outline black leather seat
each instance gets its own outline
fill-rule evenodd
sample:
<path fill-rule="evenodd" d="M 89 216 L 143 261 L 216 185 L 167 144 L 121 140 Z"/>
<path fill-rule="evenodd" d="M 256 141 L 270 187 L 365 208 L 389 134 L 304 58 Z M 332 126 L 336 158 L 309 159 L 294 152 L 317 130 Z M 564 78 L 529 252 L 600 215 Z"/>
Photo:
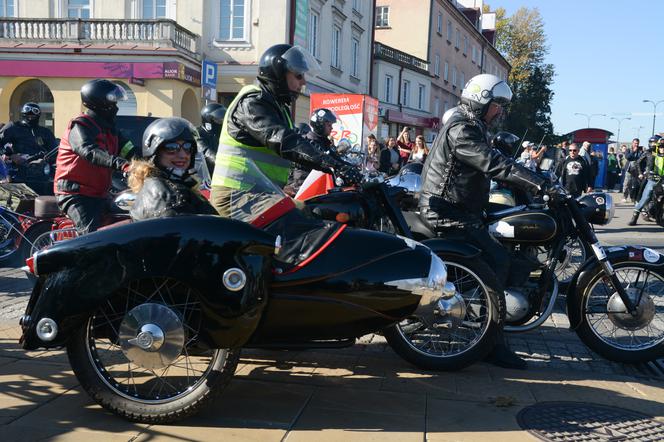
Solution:
<path fill-rule="evenodd" d="M 40 196 L 35 199 L 34 210 L 35 217 L 40 218 L 53 218 L 63 216 L 63 214 L 58 206 L 56 196 Z"/>

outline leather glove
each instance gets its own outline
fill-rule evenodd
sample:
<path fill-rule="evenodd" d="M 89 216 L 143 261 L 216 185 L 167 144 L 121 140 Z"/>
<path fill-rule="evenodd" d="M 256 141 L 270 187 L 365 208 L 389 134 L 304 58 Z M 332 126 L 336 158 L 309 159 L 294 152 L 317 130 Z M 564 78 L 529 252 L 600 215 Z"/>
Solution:
<path fill-rule="evenodd" d="M 358 167 L 348 163 L 344 163 L 339 167 L 337 167 L 336 172 L 348 185 L 361 183 L 364 178 Z"/>

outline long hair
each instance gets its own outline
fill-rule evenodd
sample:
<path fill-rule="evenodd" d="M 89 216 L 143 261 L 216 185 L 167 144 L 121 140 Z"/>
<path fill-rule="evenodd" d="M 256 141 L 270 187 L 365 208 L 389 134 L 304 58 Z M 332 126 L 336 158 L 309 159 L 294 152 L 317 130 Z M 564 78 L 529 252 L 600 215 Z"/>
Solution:
<path fill-rule="evenodd" d="M 421 140 L 422 142 L 422 149 L 427 156 L 429 153 L 429 149 L 426 143 L 425 139 L 423 135 L 417 135 L 416 137 L 416 141 L 413 150 L 413 154 L 416 153 L 420 150 L 417 146 L 417 140 Z"/>
<path fill-rule="evenodd" d="M 128 183 L 129 186 L 134 193 L 138 193 L 143 186 L 146 178 L 159 175 L 159 169 L 150 161 L 142 159 L 133 159 L 130 164 L 129 170 Z"/>

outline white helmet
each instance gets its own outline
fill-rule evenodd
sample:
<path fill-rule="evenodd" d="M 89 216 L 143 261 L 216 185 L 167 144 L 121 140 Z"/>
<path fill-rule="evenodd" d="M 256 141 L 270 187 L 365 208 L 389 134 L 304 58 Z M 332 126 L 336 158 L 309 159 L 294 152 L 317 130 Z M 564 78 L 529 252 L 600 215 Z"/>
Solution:
<path fill-rule="evenodd" d="M 494 75 L 488 74 L 481 74 L 473 77 L 468 81 L 463 90 L 461 96 L 461 103 L 466 105 L 476 114 L 480 117 L 484 116 L 491 102 L 495 102 L 502 106 L 506 106 L 512 100 L 512 91 L 506 82 Z"/>

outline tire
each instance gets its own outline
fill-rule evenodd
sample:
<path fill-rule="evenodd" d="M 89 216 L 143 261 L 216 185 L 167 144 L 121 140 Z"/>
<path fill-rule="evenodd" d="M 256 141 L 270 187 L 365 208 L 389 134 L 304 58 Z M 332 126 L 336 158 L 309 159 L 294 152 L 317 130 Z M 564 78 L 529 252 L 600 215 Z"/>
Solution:
<path fill-rule="evenodd" d="M 52 222 L 40 222 L 28 229 L 21 241 L 19 249 L 19 253 L 21 265 L 25 265 L 25 260 L 34 254 L 34 245 L 40 237 L 42 237 L 52 230 Z"/>
<path fill-rule="evenodd" d="M 612 303 L 614 312 L 621 310 L 615 308 L 618 295 L 611 290 L 603 279 L 603 273 L 598 268 L 587 286 L 581 288 L 582 321 L 575 331 L 580 339 L 591 349 L 605 358 L 613 361 L 627 363 L 640 363 L 650 361 L 664 356 L 664 270 L 654 269 L 637 262 L 627 262 L 614 265 L 616 273 L 631 299 L 635 302 L 642 289 L 639 313 L 635 319 L 628 313 L 609 313 L 607 306 Z M 621 308 L 622 301 L 616 305 Z"/>
<path fill-rule="evenodd" d="M 12 214 L 3 214 L 0 218 L 0 266 L 12 267 L 17 265 L 20 260 L 17 256 L 18 255 L 17 251 L 19 247 L 20 232 L 22 229 L 19 221 Z"/>
<path fill-rule="evenodd" d="M 116 294 L 80 327 L 67 344 L 67 352 L 71 366 L 82 387 L 95 401 L 108 410 L 131 421 L 152 424 L 170 423 L 193 415 L 221 393 L 232 377 L 239 361 L 240 350 L 205 349 L 195 345 L 202 325 L 200 306 L 196 293 L 184 284 L 169 278 L 135 281 Z M 163 342 L 158 349 L 141 347 L 141 343 L 153 346 L 159 344 L 159 333 L 150 334 L 148 341 L 141 340 L 142 330 L 150 323 L 161 327 Z M 126 332 L 131 329 L 140 332 L 131 346 Z"/>
<path fill-rule="evenodd" d="M 504 323 L 505 313 L 505 303 L 504 294 L 493 289 L 498 286 L 496 276 L 484 261 L 467 259 L 452 255 L 438 254 L 445 263 L 448 271 L 448 281 L 454 283 L 457 290 L 456 300 L 465 305 L 465 312 L 447 316 L 431 312 L 434 321 L 429 325 L 421 318 L 408 318 L 383 330 L 387 341 L 396 353 L 419 368 L 438 371 L 454 371 L 462 369 L 485 358 L 494 347 Z M 467 336 L 469 340 L 463 345 L 453 342 Z M 440 328 L 441 324 L 449 325 L 454 324 L 451 328 Z M 432 324 L 437 324 L 439 328 L 434 328 Z M 474 330 L 479 324 L 479 332 Z"/>
<path fill-rule="evenodd" d="M 578 270 L 587 259 L 587 258 L 593 254 L 592 250 L 577 238 L 568 238 L 563 252 L 564 254 L 556 267 L 554 272 L 560 284 L 560 287 L 563 291 L 567 287 Z"/>

